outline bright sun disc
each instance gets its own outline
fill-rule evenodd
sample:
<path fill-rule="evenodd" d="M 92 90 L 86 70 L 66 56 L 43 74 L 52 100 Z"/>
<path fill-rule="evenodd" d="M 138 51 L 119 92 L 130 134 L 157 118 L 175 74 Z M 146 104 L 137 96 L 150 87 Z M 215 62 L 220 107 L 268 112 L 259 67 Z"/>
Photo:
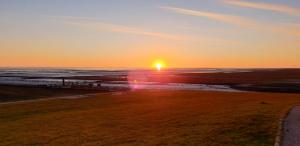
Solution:
<path fill-rule="evenodd" d="M 160 71 L 167 66 L 166 65 L 164 62 L 165 61 L 159 60 L 155 60 L 152 65 L 152 67 L 156 69 L 158 71 Z"/>
<path fill-rule="evenodd" d="M 162 64 L 160 63 L 156 63 L 156 68 L 159 72 L 161 70 Z"/>

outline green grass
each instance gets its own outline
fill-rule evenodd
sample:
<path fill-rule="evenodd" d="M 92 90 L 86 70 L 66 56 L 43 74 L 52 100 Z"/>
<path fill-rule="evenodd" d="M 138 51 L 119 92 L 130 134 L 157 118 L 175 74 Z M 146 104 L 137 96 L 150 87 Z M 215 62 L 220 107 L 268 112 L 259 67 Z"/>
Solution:
<path fill-rule="evenodd" d="M 146 90 L 145 91 L 129 92 L 125 92 L 121 95 L 117 94 L 106 93 L 100 94 L 94 97 L 68 100 L 62 99 L 10 105 L 0 105 L 0 144 L 3 145 L 190 145 L 221 146 L 226 145 L 233 146 L 248 145 L 263 146 L 272 145 L 274 140 L 279 118 L 291 107 L 300 103 L 300 94 L 250 93 L 207 92 L 203 91 L 188 91 Z"/>

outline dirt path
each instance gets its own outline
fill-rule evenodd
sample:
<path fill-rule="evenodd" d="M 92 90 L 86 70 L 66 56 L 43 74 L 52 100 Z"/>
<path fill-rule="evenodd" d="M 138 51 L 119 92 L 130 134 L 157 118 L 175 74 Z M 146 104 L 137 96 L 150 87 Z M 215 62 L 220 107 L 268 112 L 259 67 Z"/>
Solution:
<path fill-rule="evenodd" d="M 300 106 L 296 106 L 291 110 L 289 114 L 285 120 L 284 124 L 283 141 L 283 146 L 300 146 Z"/>
<path fill-rule="evenodd" d="M 4 102 L 0 103 L 0 105 L 14 104 L 23 103 L 35 102 L 44 101 L 56 99 L 71 99 L 84 98 L 89 97 L 100 94 L 108 94 L 106 93 L 95 93 L 91 94 L 87 94 L 75 95 L 62 96 L 58 96 L 46 98 L 40 98 L 36 99 L 24 100 L 16 101 Z"/>

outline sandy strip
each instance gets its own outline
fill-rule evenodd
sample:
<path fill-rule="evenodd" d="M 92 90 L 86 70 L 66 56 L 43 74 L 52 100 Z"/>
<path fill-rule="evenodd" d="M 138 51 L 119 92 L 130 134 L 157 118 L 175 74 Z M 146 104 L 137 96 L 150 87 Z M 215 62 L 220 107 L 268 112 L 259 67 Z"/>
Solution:
<path fill-rule="evenodd" d="M 283 141 L 283 146 L 300 146 L 300 106 L 295 106 L 290 112 L 285 120 L 284 124 Z"/>

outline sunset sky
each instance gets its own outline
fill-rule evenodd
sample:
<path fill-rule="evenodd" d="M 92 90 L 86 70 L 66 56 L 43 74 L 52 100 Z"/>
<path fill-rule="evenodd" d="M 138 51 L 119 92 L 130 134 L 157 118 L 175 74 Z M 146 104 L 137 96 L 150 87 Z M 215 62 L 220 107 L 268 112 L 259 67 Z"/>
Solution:
<path fill-rule="evenodd" d="M 295 0 L 0 0 L 0 67 L 103 67 L 107 68 L 128 67 L 150 67 L 155 60 L 161 60 L 169 67 L 187 68 L 194 67 L 300 67 L 300 0 Z"/>

